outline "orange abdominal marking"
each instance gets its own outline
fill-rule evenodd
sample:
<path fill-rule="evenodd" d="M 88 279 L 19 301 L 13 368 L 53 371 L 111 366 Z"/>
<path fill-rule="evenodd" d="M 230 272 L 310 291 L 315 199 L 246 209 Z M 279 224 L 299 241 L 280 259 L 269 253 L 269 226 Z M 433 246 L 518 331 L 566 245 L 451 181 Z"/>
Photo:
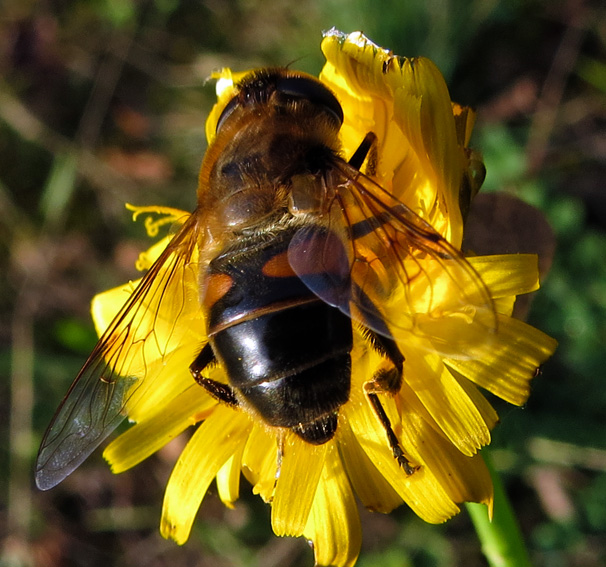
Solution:
<path fill-rule="evenodd" d="M 270 277 L 292 277 L 296 275 L 289 263 L 287 253 L 286 251 L 282 253 L 275 255 L 266 262 L 262 269 L 263 275 Z"/>
<path fill-rule="evenodd" d="M 210 308 L 226 294 L 231 288 L 233 284 L 232 278 L 226 274 L 214 274 L 206 279 L 206 287 L 203 301 L 205 308 Z"/>

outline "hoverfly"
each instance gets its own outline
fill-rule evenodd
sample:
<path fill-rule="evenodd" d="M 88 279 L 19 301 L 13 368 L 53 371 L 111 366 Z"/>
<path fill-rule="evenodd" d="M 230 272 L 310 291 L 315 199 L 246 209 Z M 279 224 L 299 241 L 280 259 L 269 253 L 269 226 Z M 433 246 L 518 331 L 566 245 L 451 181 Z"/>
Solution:
<path fill-rule="evenodd" d="M 199 306 L 207 328 L 198 330 L 205 338 L 190 363 L 191 378 L 220 402 L 247 411 L 270 426 L 288 429 L 310 444 L 322 444 L 335 437 L 340 409 L 350 398 L 354 325 L 360 326 L 369 345 L 383 356 L 386 364 L 367 380 L 375 386 L 366 393 L 393 453 L 408 474 L 414 472 L 379 400 L 378 391 L 398 392 L 404 371 L 403 336 L 424 336 L 436 351 L 449 354 L 449 346 L 431 335 L 432 326 L 421 323 L 448 316 L 487 335 L 494 330 L 496 318 L 491 298 L 480 278 L 463 256 L 426 222 L 373 180 L 378 141 L 372 131 L 361 140 L 358 150 L 346 161 L 341 155 L 339 135 L 344 113 L 335 95 L 318 80 L 307 74 L 279 68 L 252 72 L 236 85 L 235 94 L 218 119 L 216 137 L 205 155 L 200 171 L 197 205 L 106 330 L 68 392 L 43 438 L 37 461 L 36 480 L 40 489 L 52 488 L 74 470 L 123 421 L 127 399 L 148 379 L 145 359 L 138 365 L 145 370 L 133 374 L 123 361 L 130 348 L 144 354 L 144 347 L 161 336 L 142 328 L 141 320 L 151 310 L 160 314 L 185 271 L 195 268 Z M 222 365 L 228 378 L 227 384 L 207 377 L 205 371 L 215 364 Z M 172 333 L 167 341 L 181 341 Z M 178 320 L 169 323 L 175 330 Z"/>

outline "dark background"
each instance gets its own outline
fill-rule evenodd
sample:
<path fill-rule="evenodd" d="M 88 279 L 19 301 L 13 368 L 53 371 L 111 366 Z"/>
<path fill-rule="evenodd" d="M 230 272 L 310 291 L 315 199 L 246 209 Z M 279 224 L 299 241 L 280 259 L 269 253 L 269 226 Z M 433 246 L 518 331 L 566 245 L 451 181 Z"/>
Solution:
<path fill-rule="evenodd" d="M 96 340 L 88 308 L 93 294 L 137 276 L 133 266 L 138 252 L 149 245 L 141 224 L 133 224 L 123 202 L 194 208 L 197 170 L 205 148 L 204 123 L 214 99 L 214 87 L 203 82 L 213 69 L 228 65 L 238 70 L 269 64 L 288 64 L 317 74 L 322 67 L 321 31 L 335 26 L 344 31 L 362 30 L 378 44 L 406 56 L 424 55 L 433 59 L 445 74 L 453 99 L 478 108 L 478 123 L 472 144 L 483 151 L 488 171 L 484 191 L 503 191 L 541 208 L 554 230 L 557 246 L 552 268 L 530 310 L 529 321 L 559 340 L 559 350 L 533 384 L 533 394 L 525 409 L 495 402 L 503 421 L 495 432 L 492 453 L 520 521 L 535 567 L 606 565 L 606 215 L 606 7 L 601 1 L 429 0 L 425 2 L 318 0 L 74 0 L 52 1 L 4 0 L 0 6 L 0 503 L 0 564 L 14 566 L 312 566 L 314 557 L 303 540 L 277 538 L 271 533 L 268 508 L 244 486 L 236 510 L 225 510 L 211 487 L 188 543 L 183 548 L 162 539 L 158 531 L 163 490 L 182 439 L 130 472 L 113 477 L 98 450 L 79 470 L 53 491 L 43 494 L 33 487 L 32 465 L 40 438 L 56 407 Z M 363 512 L 364 542 L 359 566 L 486 566 L 466 511 L 443 526 L 427 526 L 404 507 L 387 516 Z M 519 229 L 515 214 L 509 218 L 514 232 Z"/>

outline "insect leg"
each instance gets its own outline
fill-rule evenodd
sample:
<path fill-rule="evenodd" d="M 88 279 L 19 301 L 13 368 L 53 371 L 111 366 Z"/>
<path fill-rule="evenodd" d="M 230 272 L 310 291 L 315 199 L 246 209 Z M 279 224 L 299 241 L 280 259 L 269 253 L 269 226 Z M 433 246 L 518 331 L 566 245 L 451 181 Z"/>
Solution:
<path fill-rule="evenodd" d="M 371 329 L 365 328 L 365 334 L 372 346 L 392 363 L 393 368 L 389 369 L 384 368 L 376 372 L 371 381 L 376 386 L 375 391 L 395 393 L 399 392 L 402 383 L 403 365 L 405 359 L 394 340 L 377 333 Z"/>
<path fill-rule="evenodd" d="M 208 391 L 208 393 L 221 402 L 234 407 L 239 405 L 235 392 L 229 385 L 213 380 L 202 375 L 202 371 L 208 366 L 217 362 L 211 344 L 207 343 L 202 349 L 194 361 L 189 368 L 194 380 L 200 385 Z"/>
<path fill-rule="evenodd" d="M 402 447 L 392 427 L 391 423 L 379 398 L 378 393 L 388 392 L 392 394 L 399 392 L 402 382 L 404 357 L 396 343 L 388 334 L 387 326 L 383 325 L 387 332 L 380 334 L 368 328 L 365 329 L 365 334 L 371 345 L 391 363 L 392 367 L 388 368 L 383 367 L 378 369 L 370 380 L 364 384 L 364 390 L 374 412 L 386 433 L 389 445 L 396 460 L 408 475 L 412 474 L 419 468 L 412 465 L 406 456 Z M 373 321 L 382 320 L 381 315 L 369 298 L 364 295 L 364 316 Z"/>
<path fill-rule="evenodd" d="M 359 170 L 367 157 L 368 157 L 368 161 L 366 171 L 366 175 L 373 175 L 376 171 L 377 158 L 378 152 L 377 143 L 377 136 L 372 132 L 368 132 L 363 140 L 348 162 L 350 165 Z"/>
<path fill-rule="evenodd" d="M 393 454 L 399 465 L 403 468 L 407 475 L 412 475 L 419 467 L 413 466 L 405 455 L 402 447 L 393 429 L 390 421 L 376 393 L 367 390 L 367 386 L 372 387 L 372 382 L 365 385 L 365 392 L 375 413 L 386 432 L 389 444 Z"/>

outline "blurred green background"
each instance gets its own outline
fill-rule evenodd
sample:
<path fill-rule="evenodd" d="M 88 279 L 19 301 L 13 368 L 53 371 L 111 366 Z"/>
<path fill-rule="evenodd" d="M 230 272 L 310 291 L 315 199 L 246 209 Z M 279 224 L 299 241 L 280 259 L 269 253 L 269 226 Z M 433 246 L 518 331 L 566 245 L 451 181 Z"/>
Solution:
<path fill-rule="evenodd" d="M 551 224 L 557 245 L 552 267 L 531 307 L 529 321 L 559 340 L 559 350 L 533 384 L 533 395 L 524 409 L 496 403 L 502 420 L 494 435 L 494 460 L 503 477 L 536 567 L 606 565 L 606 154 L 606 6 L 601 1 L 563 0 L 443 0 L 378 2 L 334 0 L 3 0 L 0 9 L 0 414 L 0 566 L 312 566 L 314 557 L 303 540 L 277 538 L 271 534 L 268 508 L 246 488 L 236 510 L 225 510 L 212 491 L 204 502 L 190 541 L 183 548 L 162 539 L 158 532 L 163 489 L 179 446 L 175 443 L 129 473 L 113 477 L 97 452 L 59 487 L 45 494 L 33 488 L 32 462 L 44 428 L 95 341 L 88 305 L 94 293 L 136 277 L 133 260 L 148 243 L 141 224 L 133 225 L 123 203 L 160 204 L 193 210 L 197 170 L 205 148 L 204 121 L 214 99 L 213 87 L 204 83 L 212 70 L 227 65 L 239 70 L 267 64 L 288 64 L 316 74 L 322 67 L 321 32 L 334 26 L 344 31 L 362 30 L 377 43 L 405 56 L 423 55 L 434 59 L 445 75 L 454 100 L 477 107 L 479 117 L 472 144 L 483 151 L 488 172 L 484 190 L 506 192 L 540 208 Z M 388 516 L 363 512 L 364 542 L 359 566 L 486 566 L 466 511 L 442 526 L 427 526 L 404 507 Z"/>

